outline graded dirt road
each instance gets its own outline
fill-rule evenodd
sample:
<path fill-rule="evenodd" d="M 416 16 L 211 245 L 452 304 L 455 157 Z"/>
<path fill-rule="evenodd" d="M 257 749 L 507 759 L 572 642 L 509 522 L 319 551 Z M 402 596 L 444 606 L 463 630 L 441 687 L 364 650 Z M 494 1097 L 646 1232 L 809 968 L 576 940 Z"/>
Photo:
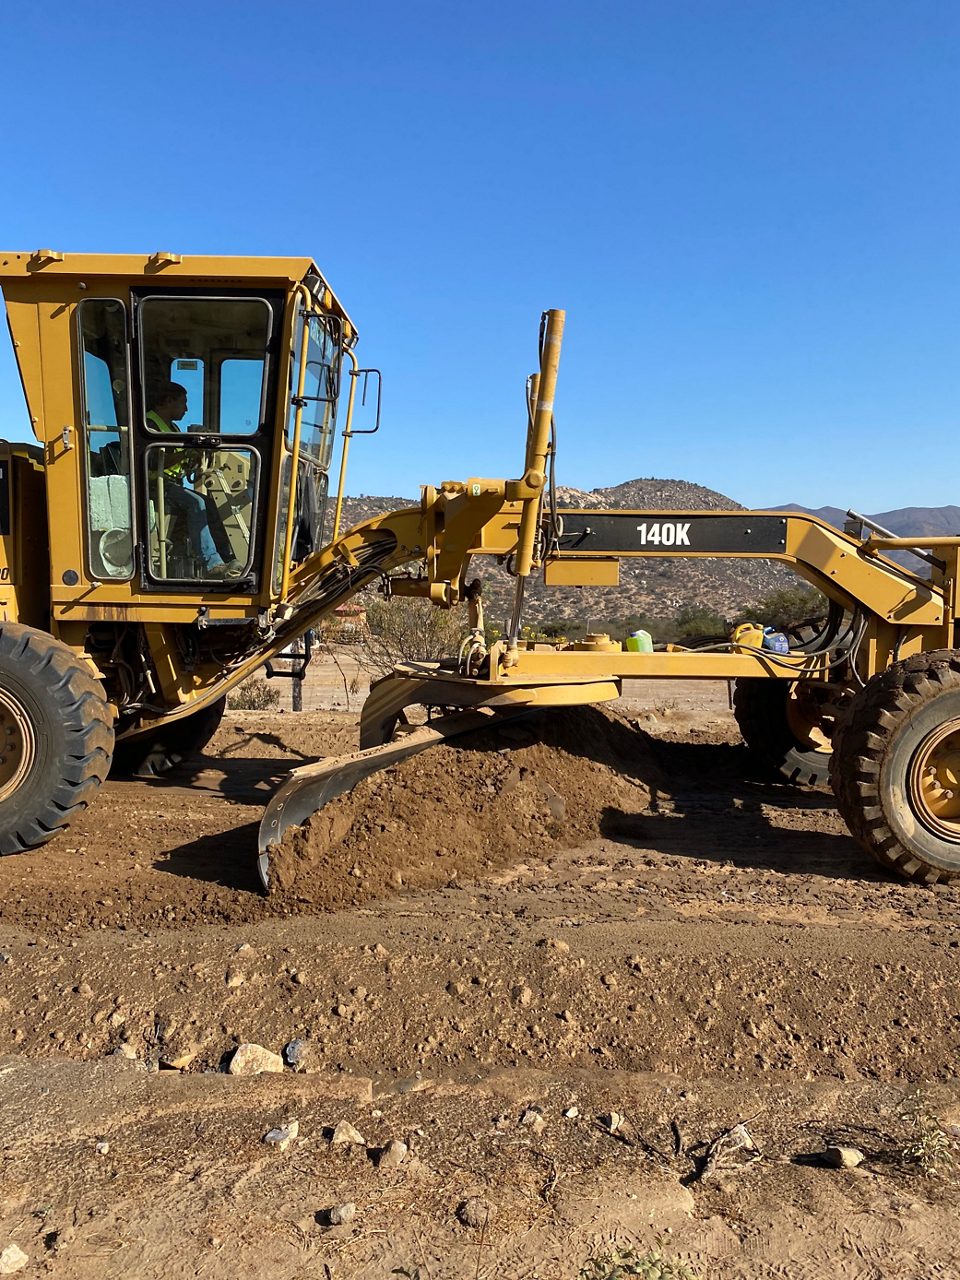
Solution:
<path fill-rule="evenodd" d="M 928 1156 L 952 1147 L 960 1112 L 960 889 L 902 885 L 876 870 L 847 835 L 826 792 L 799 793 L 752 779 L 721 688 L 631 689 L 617 719 L 595 710 L 567 714 L 547 746 L 528 739 L 444 748 L 348 797 L 323 830 L 336 851 L 302 866 L 277 896 L 263 897 L 254 872 L 257 821 L 265 800 L 290 766 L 355 745 L 354 712 L 232 713 L 194 771 L 162 783 L 109 782 L 97 806 L 47 849 L 0 863 L 0 1249 L 14 1241 L 31 1259 L 22 1273 L 78 1277 L 388 1277 L 397 1267 L 422 1280 L 483 1276 L 564 1280 L 615 1241 L 684 1257 L 705 1277 L 958 1277 L 955 1225 L 960 1193 L 949 1169 L 929 1178 L 902 1154 L 919 1137 Z M 237 1044 L 252 1041 L 274 1051 L 301 1039 L 301 1071 L 239 1079 L 221 1071 Z M 703 1174 L 707 1142 L 742 1120 L 758 1146 Z M 832 1141 L 857 1146 L 867 1157 L 857 1169 L 828 1169 L 819 1156 Z M 265 1133 L 294 1117 L 300 1134 L 284 1152 L 263 1143 Z M 364 1145 L 329 1142 L 341 1119 L 359 1129 Z M 409 1147 L 398 1167 L 376 1161 L 391 1139 Z M 331 1227 L 329 1209 L 353 1203 L 352 1220 Z M 927 1120 L 908 1118 L 916 1089 Z"/>

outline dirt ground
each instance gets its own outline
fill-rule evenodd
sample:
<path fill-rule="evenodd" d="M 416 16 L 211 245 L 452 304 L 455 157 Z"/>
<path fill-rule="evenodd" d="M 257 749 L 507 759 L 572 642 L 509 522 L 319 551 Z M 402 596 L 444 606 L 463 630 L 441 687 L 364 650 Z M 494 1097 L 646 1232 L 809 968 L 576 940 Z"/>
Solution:
<path fill-rule="evenodd" d="M 569 1279 L 613 1244 L 680 1257 L 706 1278 L 960 1277 L 960 1185 L 947 1160 L 960 1130 L 960 888 L 904 885 L 876 869 L 847 835 L 826 792 L 800 793 L 753 778 L 720 685 L 633 685 L 615 712 L 565 712 L 547 746 L 528 739 L 444 747 L 367 784 L 306 841 L 306 862 L 276 896 L 263 897 L 254 871 L 259 810 L 290 767 L 355 746 L 359 710 L 323 710 L 337 682 L 324 671 L 301 714 L 231 712 L 202 761 L 166 782 L 109 782 L 93 809 L 46 849 L 0 861 L 0 1252 L 13 1242 L 29 1257 L 21 1276 L 267 1278 Z M 300 1069 L 240 1078 L 223 1070 L 237 1045 L 251 1041 L 276 1053 L 297 1039 Z M 708 1143 L 743 1121 L 756 1147 L 710 1163 Z M 822 1152 L 832 1142 L 858 1147 L 865 1159 L 856 1168 L 828 1168 Z M 267 1132 L 296 1118 L 300 1131 L 285 1149 L 263 1142 Z M 341 1120 L 358 1130 L 361 1141 L 331 1141 Z M 935 1173 L 903 1154 L 918 1144 Z"/>

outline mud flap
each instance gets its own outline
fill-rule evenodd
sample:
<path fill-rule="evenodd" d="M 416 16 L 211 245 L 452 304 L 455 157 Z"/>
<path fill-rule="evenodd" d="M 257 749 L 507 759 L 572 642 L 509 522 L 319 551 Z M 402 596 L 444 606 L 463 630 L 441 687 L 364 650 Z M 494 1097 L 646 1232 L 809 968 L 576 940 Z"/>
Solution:
<path fill-rule="evenodd" d="M 289 829 L 300 825 L 332 799 L 351 790 L 365 778 L 457 735 L 511 720 L 530 713 L 527 708 L 510 708 L 496 712 L 480 710 L 453 713 L 436 719 L 389 743 L 299 768 L 293 771 L 273 796 L 264 811 L 259 830 L 258 872 L 264 889 L 270 891 L 269 849 L 280 843 Z"/>

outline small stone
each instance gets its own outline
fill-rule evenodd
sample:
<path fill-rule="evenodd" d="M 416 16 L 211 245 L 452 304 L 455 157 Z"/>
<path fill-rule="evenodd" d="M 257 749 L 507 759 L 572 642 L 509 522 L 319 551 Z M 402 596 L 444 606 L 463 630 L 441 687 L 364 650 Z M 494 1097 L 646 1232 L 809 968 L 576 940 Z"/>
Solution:
<path fill-rule="evenodd" d="M 82 982 L 74 988 L 76 994 L 80 995 L 83 998 L 89 998 L 93 996 L 93 989 L 87 982 Z"/>
<path fill-rule="evenodd" d="M 191 1042 L 179 1045 L 168 1047 L 160 1057 L 160 1065 L 166 1069 L 182 1071 L 187 1069 L 196 1057 L 199 1051 L 199 1047 Z"/>
<path fill-rule="evenodd" d="M 533 1129 L 534 1133 L 539 1134 L 543 1131 L 546 1126 L 545 1118 L 539 1110 L 535 1108 L 527 1108 L 522 1114 L 520 1118 L 520 1124 Z"/>
<path fill-rule="evenodd" d="M 122 1043 L 105 1056 L 111 1058 L 122 1058 L 126 1060 L 137 1060 L 137 1055 L 136 1050 L 130 1045 L 126 1043 Z"/>
<path fill-rule="evenodd" d="M 835 1145 L 827 1147 L 823 1154 L 823 1159 L 830 1167 L 839 1168 L 853 1169 L 860 1165 L 865 1159 L 864 1153 L 856 1147 Z"/>
<path fill-rule="evenodd" d="M 555 820 L 560 821 L 564 819 L 566 812 L 566 803 L 563 797 L 548 783 L 544 782 L 542 786 L 546 802 L 546 806 L 550 814 Z"/>
<path fill-rule="evenodd" d="M 235 968 L 231 968 L 226 972 L 225 979 L 226 986 L 230 989 L 236 989 L 243 985 L 246 979 L 244 973 Z"/>
<path fill-rule="evenodd" d="M 110 1145 L 108 1141 L 104 1140 L 97 1142 L 95 1150 L 98 1155 L 107 1155 L 110 1150 Z"/>
<path fill-rule="evenodd" d="M 559 938 L 548 937 L 540 940 L 538 944 L 542 948 L 554 951 L 559 954 L 567 954 L 570 950 L 569 944 Z"/>
<path fill-rule="evenodd" d="M 484 1227 L 493 1217 L 495 1213 L 494 1206 L 481 1197 L 475 1196 L 462 1201 L 457 1209 L 457 1217 L 464 1226 L 476 1229 Z"/>
<path fill-rule="evenodd" d="M 331 1145 L 353 1145 L 366 1146 L 365 1139 L 351 1123 L 342 1119 L 335 1127 L 331 1139 Z"/>
<path fill-rule="evenodd" d="M 291 1119 L 285 1122 L 282 1126 L 269 1130 L 263 1139 L 264 1143 L 275 1147 L 282 1152 L 286 1150 L 299 1135 L 299 1121 Z"/>
<path fill-rule="evenodd" d="M 292 982 L 298 985 L 302 985 L 305 980 L 303 974 L 298 970 L 292 970 L 290 973 L 290 977 Z"/>
<path fill-rule="evenodd" d="M 346 1203 L 334 1206 L 330 1209 L 328 1215 L 329 1221 L 332 1226 L 338 1226 L 347 1224 L 355 1218 L 356 1214 L 356 1208 L 355 1204 L 351 1202 Z"/>
<path fill-rule="evenodd" d="M 531 988 L 525 985 L 520 985 L 513 988 L 512 994 L 515 1001 L 523 1007 L 529 1007 L 532 1003 L 534 999 L 534 993 Z"/>
<path fill-rule="evenodd" d="M 377 1162 L 378 1168 L 396 1168 L 402 1163 L 408 1153 L 407 1143 L 397 1140 L 391 1140 L 381 1151 Z"/>
<path fill-rule="evenodd" d="M 565 1118 L 572 1119 L 578 1118 L 580 1114 L 579 1109 L 575 1106 L 571 1106 L 565 1110 L 563 1114 Z"/>
<path fill-rule="evenodd" d="M 403 880 L 402 873 L 397 869 L 393 869 L 390 875 L 390 883 L 391 887 L 398 890 L 403 887 Z"/>
<path fill-rule="evenodd" d="M 612 1111 L 600 1117 L 600 1122 L 607 1131 L 611 1133 L 615 1133 L 621 1129 L 625 1121 L 625 1116 L 615 1111 Z"/>
<path fill-rule="evenodd" d="M 308 1055 L 308 1046 L 306 1041 L 300 1038 L 296 1038 L 284 1045 L 283 1056 L 287 1064 L 297 1071 L 304 1070 L 306 1059 Z"/>
<path fill-rule="evenodd" d="M 0 1253 L 0 1275 L 11 1275 L 21 1270 L 29 1261 L 28 1255 L 15 1243 L 10 1243 Z"/>
<path fill-rule="evenodd" d="M 279 1073 L 284 1069 L 283 1059 L 280 1055 L 254 1043 L 243 1043 L 234 1051 L 227 1069 L 229 1074 L 246 1076 L 272 1072 Z"/>
<path fill-rule="evenodd" d="M 10 954 L 4 951 L 0 951 L 0 963 L 5 964 L 10 964 L 12 958 Z"/>
<path fill-rule="evenodd" d="M 604 974 L 601 978 L 601 983 L 609 989 L 617 987 L 618 983 L 616 975 L 612 974 Z"/>
<path fill-rule="evenodd" d="M 236 947 L 236 952 L 239 954 L 250 952 L 252 949 L 251 943 L 245 942 Z"/>

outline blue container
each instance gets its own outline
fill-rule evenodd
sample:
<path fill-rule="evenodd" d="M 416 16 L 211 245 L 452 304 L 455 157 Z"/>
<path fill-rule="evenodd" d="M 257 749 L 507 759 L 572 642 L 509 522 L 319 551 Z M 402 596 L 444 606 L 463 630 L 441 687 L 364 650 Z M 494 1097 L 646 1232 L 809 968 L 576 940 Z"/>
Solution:
<path fill-rule="evenodd" d="M 771 627 L 765 627 L 763 633 L 762 647 L 767 650 L 779 654 L 789 654 L 789 643 L 787 637 L 781 632 L 777 631 Z"/>

